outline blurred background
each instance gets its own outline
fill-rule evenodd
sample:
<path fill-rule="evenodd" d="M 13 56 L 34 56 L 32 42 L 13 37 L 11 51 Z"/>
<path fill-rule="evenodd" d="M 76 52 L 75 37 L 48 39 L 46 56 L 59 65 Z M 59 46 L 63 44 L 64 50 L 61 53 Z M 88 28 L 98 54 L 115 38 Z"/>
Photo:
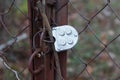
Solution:
<path fill-rule="evenodd" d="M 120 38 L 117 38 L 113 43 L 108 46 L 107 50 L 102 52 L 96 59 L 91 64 L 87 66 L 87 70 L 80 74 L 84 67 L 84 63 L 86 63 L 90 60 L 101 51 L 104 47 L 101 43 L 100 41 L 101 41 L 105 44 L 109 43 L 116 36 L 120 33 L 120 22 L 119 17 L 116 17 L 115 13 L 120 14 L 120 0 L 111 0 L 111 4 L 112 8 L 117 12 L 113 12 L 110 8 L 111 7 L 107 7 L 103 10 L 96 16 L 95 17 L 89 26 L 85 31 L 80 34 L 78 43 L 73 49 L 68 51 L 67 70 L 67 80 L 74 80 L 76 76 L 79 77 L 75 80 L 120 80 L 120 68 L 116 67 L 115 63 L 117 63 L 117 65 L 120 65 Z M 29 56 L 30 49 L 29 40 L 29 33 L 27 28 L 22 34 L 18 35 L 19 39 L 14 45 L 9 48 L 8 47 L 10 41 L 14 41 L 14 35 L 16 35 L 19 31 L 23 29 L 28 25 L 28 21 L 27 17 L 28 15 L 27 0 L 16 0 L 14 5 L 7 15 L 3 16 L 3 21 L 7 27 L 7 30 L 6 27 L 2 25 L 4 24 L 0 21 L 0 51 L 3 51 L 9 65 L 19 73 L 20 75 L 21 80 L 30 80 L 30 74 L 27 68 Z M 84 28 L 87 23 L 87 21 L 82 17 L 87 17 L 85 18 L 89 19 L 99 10 L 105 5 L 107 0 L 71 0 L 69 3 L 69 12 L 68 16 L 69 16 L 68 20 L 70 25 L 74 26 L 79 33 L 83 28 Z M 0 59 L 0 80 L 15 80 L 15 77 L 13 73 L 5 67 L 2 63 L 2 59 Z M 8 9 L 12 1 L 13 0 L 0 0 L 0 13 L 3 12 Z M 98 39 L 96 39 L 96 35 Z"/>

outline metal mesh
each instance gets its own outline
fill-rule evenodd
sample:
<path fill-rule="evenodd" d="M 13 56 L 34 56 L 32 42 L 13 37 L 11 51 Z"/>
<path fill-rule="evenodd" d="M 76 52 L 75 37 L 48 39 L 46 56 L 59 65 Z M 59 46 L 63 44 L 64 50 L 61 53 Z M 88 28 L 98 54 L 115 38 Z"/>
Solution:
<path fill-rule="evenodd" d="M 68 64 L 68 72 L 72 72 L 68 75 L 72 76 L 72 80 L 112 80 L 118 80 L 120 79 L 118 74 L 119 74 L 119 68 L 120 70 L 119 61 L 119 57 L 116 57 L 119 55 L 119 51 L 114 51 L 120 47 L 118 45 L 117 47 L 115 43 L 119 43 L 119 39 L 118 41 L 120 35 L 118 29 L 119 24 L 117 26 L 115 22 L 116 19 L 119 22 L 119 12 L 118 12 L 113 8 L 112 3 L 110 0 L 101 0 L 103 1 L 98 0 L 97 2 L 93 1 L 96 5 L 92 7 L 95 7 L 93 11 L 91 10 L 93 9 L 89 9 L 86 11 L 77 6 L 76 8 L 76 5 L 80 3 L 84 4 L 84 0 L 82 3 L 82 1 L 69 1 L 70 6 L 74 11 L 71 15 L 74 17 L 70 17 L 71 21 L 69 22 L 74 26 L 79 26 L 77 27 L 76 27 L 79 33 L 79 37 L 80 37 L 79 41 L 76 47 L 72 49 L 71 50 L 69 55 Z M 91 2 L 89 1 L 85 1 L 87 5 L 87 2 Z M 76 23 L 73 21 L 76 19 Z M 74 12 L 77 12 L 75 15 Z M 75 6 L 74 4 L 76 2 L 76 4 Z M 74 16 L 78 15 L 77 17 Z M 116 75 L 113 74 L 117 73 Z M 88 14 L 87 12 L 88 10 Z M 73 18 L 75 17 L 75 19 Z M 116 25 L 117 27 L 115 27 Z M 72 73 L 73 71 L 73 75 Z M 79 19 L 78 17 L 79 16 Z"/>
<path fill-rule="evenodd" d="M 70 9 L 69 14 L 69 23 L 74 26 L 76 26 L 75 28 L 78 30 L 80 39 L 79 40 L 78 44 L 72 49 L 68 51 L 68 67 L 67 67 L 70 78 L 69 80 L 107 80 L 118 80 L 120 79 L 119 72 L 120 68 L 119 63 L 119 55 L 118 57 L 119 51 L 119 35 L 120 37 L 119 30 L 120 23 L 119 11 L 116 11 L 110 0 L 101 0 L 103 1 L 97 0 L 99 1 L 94 0 L 96 6 L 92 6 L 97 8 L 89 9 L 88 8 L 90 7 L 84 9 L 80 9 L 80 7 L 75 7 L 77 6 L 73 4 L 79 4 L 82 2 L 86 3 L 90 1 L 85 0 L 81 1 L 74 0 L 76 1 L 71 0 L 71 1 L 66 2 L 66 4 L 60 7 L 56 12 L 60 11 L 61 10 L 68 4 Z M 19 8 L 19 4 L 20 5 L 22 1 L 15 0 L 11 0 L 8 4 L 4 4 L 9 7 L 7 9 L 6 7 L 0 10 L 0 25 L 2 30 L 1 35 L 0 55 L 0 59 L 4 66 L 12 73 L 13 73 L 17 80 L 20 80 L 21 75 L 25 74 L 26 68 L 26 66 L 17 72 L 14 68 L 10 67 L 8 62 L 6 58 L 7 58 L 11 55 L 16 55 L 12 54 L 15 48 L 20 51 L 20 50 L 24 50 L 27 48 L 22 47 L 22 49 L 20 44 L 19 46 L 20 41 L 27 39 L 27 41 L 22 43 L 24 44 L 29 41 L 28 40 L 28 35 L 27 31 L 26 31 L 29 26 L 28 20 L 29 21 L 30 20 L 28 16 L 23 12 L 26 10 L 22 10 L 25 8 Z M 16 61 L 17 60 L 15 56 L 13 57 L 16 59 L 12 59 Z M 15 25 L 13 26 L 9 26 L 10 24 Z M 14 14 L 11 12 L 14 12 L 18 14 Z M 23 22 L 18 19 L 24 20 Z M 11 15 L 15 15 L 12 18 Z M 53 24 L 57 25 L 56 23 Z M 78 5 L 81 6 L 83 5 Z M 21 16 L 23 17 L 18 17 Z M 27 45 L 30 43 L 26 44 Z M 24 46 L 26 45 L 21 45 Z M 58 75 L 59 77 L 59 72 Z"/>
<path fill-rule="evenodd" d="M 26 13 L 27 13 L 27 1 L 11 0 L 5 0 L 4 2 L 2 1 L 4 0 L 0 1 L 0 29 L 1 27 L 0 35 L 1 33 L 0 42 L 0 72 L 1 74 L 0 79 L 3 80 L 8 80 L 15 79 L 20 80 L 24 77 L 20 77 L 22 76 L 20 75 L 25 76 L 24 79 L 28 77 L 28 74 L 27 75 L 25 74 L 27 70 L 27 74 L 28 73 L 27 66 L 27 64 L 28 54 L 27 54 L 29 50 L 28 49 L 29 45 L 28 36 L 28 32 L 27 30 L 29 26 L 29 22 L 28 24 L 29 19 Z M 23 2 L 26 2 L 26 5 L 23 5 Z M 24 64 L 23 62 L 24 60 Z"/>

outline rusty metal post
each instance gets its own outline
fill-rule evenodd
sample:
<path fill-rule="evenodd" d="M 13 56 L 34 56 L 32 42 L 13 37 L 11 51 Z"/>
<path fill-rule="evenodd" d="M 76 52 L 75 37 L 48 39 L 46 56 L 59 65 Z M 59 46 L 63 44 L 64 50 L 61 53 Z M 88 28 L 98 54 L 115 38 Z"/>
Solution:
<path fill-rule="evenodd" d="M 68 24 L 68 5 L 67 7 L 68 0 L 57 0 L 56 6 L 57 4 L 57 9 L 58 11 L 56 11 L 56 17 L 55 15 L 56 19 L 56 23 L 59 25 L 64 25 Z M 67 74 L 66 70 L 67 66 L 67 51 L 64 51 L 59 53 L 60 64 L 61 66 L 60 65 L 61 69 L 62 75 L 64 79 L 65 80 L 66 80 L 66 75 L 67 77 L 66 73 Z M 64 6 L 63 7 L 63 5 L 64 5 Z M 61 7 L 62 7 L 62 8 L 61 9 Z M 61 10 L 59 10 L 59 9 L 60 9 Z"/>
<path fill-rule="evenodd" d="M 68 16 L 68 9 L 67 11 L 68 7 L 66 6 L 64 6 L 64 7 L 60 9 L 60 7 L 66 3 L 68 1 L 66 0 L 46 0 L 46 14 L 48 18 L 51 25 L 53 24 L 53 22 L 54 20 L 56 24 L 59 25 L 63 25 L 67 24 L 68 20 L 67 22 Z M 49 55 L 46 55 L 46 59 L 45 62 L 46 60 L 45 64 L 44 64 L 44 60 L 45 59 L 36 57 L 33 61 L 32 66 L 31 66 L 33 70 L 38 69 L 40 66 L 41 68 L 41 65 L 45 65 L 43 66 L 46 68 L 42 70 L 39 74 L 33 75 L 32 76 L 32 80 L 45 80 L 45 76 L 46 78 L 46 80 L 55 80 L 55 71 L 53 67 L 52 68 L 51 64 L 54 64 L 54 56 L 52 50 L 50 50 L 52 51 L 47 54 Z M 28 0 L 28 6 L 30 21 L 30 35 L 31 51 L 31 55 L 34 51 L 33 46 L 33 36 L 38 32 L 40 27 L 42 27 L 42 19 L 40 15 L 38 15 L 36 9 L 35 11 L 36 2 L 39 0 Z M 66 80 L 66 69 L 67 55 L 65 50 L 64 52 L 57 53 L 59 54 L 60 64 L 62 75 L 64 79 L 65 80 Z M 40 40 L 38 36 L 35 40 L 35 42 L 38 42 L 36 43 L 35 43 L 38 48 L 39 46 L 39 44 Z M 36 20 L 35 22 L 36 19 L 36 16 L 39 16 L 39 24 Z M 58 10 L 59 9 L 61 10 Z"/>

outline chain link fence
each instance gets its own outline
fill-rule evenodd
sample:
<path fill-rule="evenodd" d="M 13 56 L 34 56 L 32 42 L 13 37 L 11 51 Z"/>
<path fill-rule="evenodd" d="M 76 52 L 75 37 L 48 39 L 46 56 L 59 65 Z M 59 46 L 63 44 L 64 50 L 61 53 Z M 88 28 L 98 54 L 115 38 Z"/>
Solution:
<path fill-rule="evenodd" d="M 82 1 L 78 0 L 80 1 L 69 1 L 70 9 L 71 7 L 73 11 L 70 11 L 70 12 L 72 16 L 69 17 L 70 24 L 78 27 L 76 27 L 79 33 L 79 41 L 76 47 L 72 49 L 71 50 L 69 55 L 68 64 L 69 65 L 68 70 L 70 76 L 72 76 L 72 79 L 69 80 L 72 80 L 114 80 L 118 80 L 120 79 L 119 72 L 120 67 L 119 64 L 119 47 L 118 45 L 117 47 L 117 42 L 119 46 L 119 39 L 120 34 L 119 27 L 119 21 L 120 19 L 119 14 L 119 10 L 118 6 L 115 10 L 113 4 L 115 4 L 115 2 L 119 2 L 120 1 L 100 0 Z M 80 4 L 82 5 L 77 5 Z"/>
<path fill-rule="evenodd" d="M 68 73 L 68 80 L 118 80 L 120 79 L 119 72 L 120 74 L 119 58 L 119 54 L 120 50 L 119 49 L 120 45 L 119 47 L 120 38 L 119 40 L 120 32 L 120 28 L 119 30 L 120 23 L 120 19 L 119 14 L 120 10 L 118 5 L 116 4 L 120 2 L 119 0 L 112 1 L 114 0 L 70 0 L 58 10 L 58 11 L 65 7 L 67 5 L 69 5 L 69 24 L 73 26 L 78 30 L 79 34 L 79 41 L 77 45 L 72 49 L 68 51 L 68 65 L 67 69 Z M 30 79 L 29 70 L 28 72 L 27 66 L 29 57 L 29 41 L 28 37 L 29 17 L 27 16 L 28 12 L 27 5 L 27 1 L 21 0 L 22 1 L 16 0 L 5 0 L 4 2 L 0 0 L 0 24 L 1 32 L 0 30 L 1 35 L 0 40 L 0 76 L 0 80 L 11 80 L 15 79 L 20 80 L 25 80 Z M 118 6 L 116 7 L 113 6 Z"/>
<path fill-rule="evenodd" d="M 30 79 L 27 68 L 27 64 L 29 49 L 29 45 L 28 32 L 29 22 L 28 24 L 29 19 L 27 15 L 28 14 L 27 11 L 28 11 L 27 6 L 27 1 L 21 0 L 23 1 L 15 0 L 0 0 L 0 35 L 1 33 L 0 40 L 0 80 L 11 80 L 15 79 L 20 80 L 23 78 L 24 79 Z"/>

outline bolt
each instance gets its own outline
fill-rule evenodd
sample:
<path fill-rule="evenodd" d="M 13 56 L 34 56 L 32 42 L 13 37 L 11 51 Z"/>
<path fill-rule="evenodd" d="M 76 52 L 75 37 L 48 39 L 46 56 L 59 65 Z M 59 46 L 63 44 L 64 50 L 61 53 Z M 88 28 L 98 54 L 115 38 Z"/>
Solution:
<path fill-rule="evenodd" d="M 73 44 L 73 40 L 69 40 L 68 43 L 69 44 Z"/>
<path fill-rule="evenodd" d="M 66 42 L 65 41 L 61 41 L 60 44 L 61 46 L 65 46 L 66 44 Z"/>
<path fill-rule="evenodd" d="M 66 32 L 67 35 L 70 35 L 72 32 L 71 28 L 70 30 L 69 28 Z"/>
<path fill-rule="evenodd" d="M 61 36 L 64 36 L 65 34 L 65 32 L 63 31 L 59 31 L 59 35 Z"/>
<path fill-rule="evenodd" d="M 66 44 L 67 43 L 63 40 L 59 40 L 58 43 L 59 46 L 65 46 Z"/>
<path fill-rule="evenodd" d="M 77 37 L 79 35 L 75 34 L 74 33 L 74 37 Z"/>

